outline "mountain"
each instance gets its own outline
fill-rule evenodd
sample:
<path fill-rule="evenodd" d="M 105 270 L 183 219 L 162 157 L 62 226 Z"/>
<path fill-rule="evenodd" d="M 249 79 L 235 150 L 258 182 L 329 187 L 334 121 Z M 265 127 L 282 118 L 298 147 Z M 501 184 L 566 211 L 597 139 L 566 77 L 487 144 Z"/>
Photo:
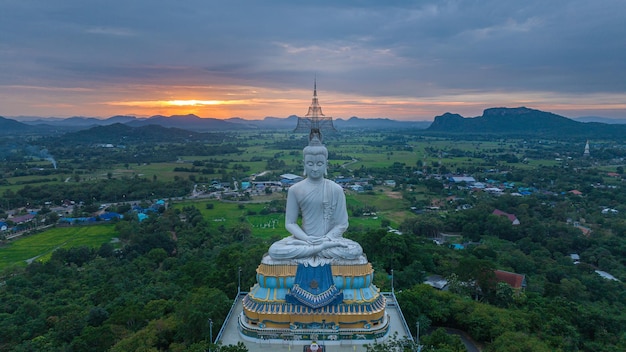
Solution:
<path fill-rule="evenodd" d="M 340 118 L 335 120 L 334 124 L 337 129 L 410 129 L 425 129 L 431 125 L 431 121 L 401 121 L 384 118 L 369 118 L 365 119 L 354 116 L 346 120 Z"/>
<path fill-rule="evenodd" d="M 116 115 L 101 121 L 105 122 L 102 125 L 106 125 L 118 123 L 127 123 L 138 120 L 137 119 L 137 117 L 133 116 L 121 115 Z"/>
<path fill-rule="evenodd" d="M 288 130 L 290 129 L 294 129 L 297 124 L 297 116 L 292 115 L 286 118 L 272 117 L 266 117 L 262 120 L 248 120 L 237 117 L 228 119 L 226 121 L 244 126 L 251 128 L 260 129 L 277 129 L 281 130 L 284 129 Z"/>
<path fill-rule="evenodd" d="M 570 136 L 591 138 L 604 137 L 626 137 L 626 125 L 611 125 L 594 122 L 583 123 L 552 113 L 523 107 L 513 108 L 500 108 L 485 109 L 482 116 L 467 118 L 457 114 L 447 113 L 437 116 L 426 132 L 447 133 L 484 134 L 530 135 L 535 136 L 566 137 Z"/>
<path fill-rule="evenodd" d="M 333 120 L 333 124 L 337 130 L 358 129 L 375 129 L 379 130 L 384 129 L 423 129 L 428 127 L 432 123 L 429 121 L 400 121 L 384 118 L 361 118 L 354 116 L 346 120 L 339 118 Z M 277 129 L 292 130 L 296 128 L 298 121 L 298 116 L 292 115 L 286 118 L 270 117 L 266 117 L 262 120 L 247 120 L 239 118 L 228 119 L 228 121 L 249 126 L 253 126 L 260 129 Z"/>
<path fill-rule="evenodd" d="M 37 128 L 21 122 L 12 119 L 8 119 L 0 116 L 0 135 L 8 135 L 21 134 L 32 133 L 39 132 Z"/>
<path fill-rule="evenodd" d="M 67 118 L 48 117 L 44 118 L 38 117 L 39 118 L 24 116 L 18 117 L 22 123 L 36 127 L 36 131 L 38 131 L 42 134 L 59 134 L 82 130 L 93 127 L 110 125 L 116 123 L 127 123 L 137 119 L 135 116 L 122 116 L 118 115 L 105 119 L 101 119 L 93 117 L 86 117 L 78 116 Z"/>
<path fill-rule="evenodd" d="M 156 115 L 146 119 L 136 119 L 125 124 L 136 127 L 151 125 L 158 125 L 164 127 L 177 128 L 204 132 L 243 129 L 248 129 L 251 127 L 247 127 L 223 120 L 212 118 L 201 118 L 193 114 L 186 115 L 174 115 L 169 117 L 160 115 Z"/>
<path fill-rule="evenodd" d="M 273 129 L 285 129 L 292 130 L 296 128 L 298 120 L 298 117 L 295 115 L 291 115 L 287 118 L 269 117 L 265 117 L 262 121 L 258 126 L 262 126 L 262 128 Z"/>
<path fill-rule="evenodd" d="M 135 127 L 154 125 L 207 132 L 212 131 L 251 129 L 265 129 L 292 130 L 297 126 L 298 116 L 292 115 L 285 118 L 267 116 L 261 120 L 249 120 L 238 117 L 229 118 L 224 120 L 212 118 L 203 118 L 190 114 L 188 115 L 178 115 L 170 116 L 156 115 L 149 118 L 138 118 L 134 116 L 119 115 L 104 119 L 90 117 L 50 118 L 24 117 L 22 123 L 34 126 L 40 126 L 48 128 L 55 128 L 59 130 L 72 131 L 98 126 L 103 126 L 120 123 Z M 428 127 L 431 123 L 430 121 L 401 121 L 384 118 L 361 118 L 354 116 L 346 120 L 339 118 L 333 121 L 336 129 L 400 129 L 411 128 L 423 129 Z"/>
<path fill-rule="evenodd" d="M 622 118 L 610 118 L 594 116 L 585 116 L 581 117 L 573 118 L 573 120 L 580 122 L 595 122 L 609 124 L 626 124 L 626 119 Z"/>
<path fill-rule="evenodd" d="M 203 141 L 217 138 L 212 134 L 201 133 L 175 128 L 168 128 L 157 125 L 150 125 L 137 127 L 133 127 L 125 124 L 117 123 L 109 125 L 92 127 L 88 129 L 75 132 L 68 133 L 58 138 L 68 143 L 83 144 L 93 145 L 94 144 L 106 144 L 121 145 L 133 143 L 152 143 L 156 144 L 164 142 L 176 142 Z"/>
<path fill-rule="evenodd" d="M 78 116 L 74 117 L 67 118 L 47 117 L 43 118 L 41 117 L 37 118 L 31 117 L 19 117 L 15 119 L 21 122 L 30 125 L 36 126 L 37 125 L 53 126 L 62 127 L 81 127 L 97 125 L 102 120 L 92 117 L 83 117 Z"/>

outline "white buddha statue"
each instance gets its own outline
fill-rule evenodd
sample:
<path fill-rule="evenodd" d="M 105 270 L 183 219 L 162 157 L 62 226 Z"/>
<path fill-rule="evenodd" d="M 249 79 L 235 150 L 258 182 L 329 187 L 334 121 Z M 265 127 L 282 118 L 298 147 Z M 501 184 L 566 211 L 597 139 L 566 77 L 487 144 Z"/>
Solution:
<path fill-rule="evenodd" d="M 303 149 L 305 179 L 289 188 L 287 197 L 285 226 L 290 236 L 274 243 L 269 249 L 269 256 L 275 260 L 293 260 L 298 263 L 316 266 L 337 261 L 366 261 L 361 247 L 357 242 L 342 237 L 348 226 L 348 217 L 343 189 L 333 181 L 326 179 L 328 151 L 317 138 L 313 138 L 308 146 Z M 297 222 L 301 215 L 301 227 Z"/>

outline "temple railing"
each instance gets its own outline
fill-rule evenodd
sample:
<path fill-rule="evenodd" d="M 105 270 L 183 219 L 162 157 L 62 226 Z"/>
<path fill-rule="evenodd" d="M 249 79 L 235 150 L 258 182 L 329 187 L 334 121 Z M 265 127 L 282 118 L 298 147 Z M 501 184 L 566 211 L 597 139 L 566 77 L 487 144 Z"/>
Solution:
<path fill-rule="evenodd" d="M 404 329 L 406 333 L 406 336 L 409 340 L 414 341 L 414 339 L 412 335 L 403 313 L 400 306 L 397 302 L 396 298 L 395 293 L 391 292 L 382 292 L 381 294 L 386 297 L 387 301 L 387 305 L 388 307 L 392 307 L 397 310 L 400 316 Z"/>
<path fill-rule="evenodd" d="M 331 329 L 309 328 L 288 329 L 284 328 L 262 328 L 255 326 L 251 326 L 242 321 L 242 316 L 238 316 L 239 328 L 241 334 L 249 338 L 262 341 L 269 340 L 298 341 L 302 339 L 306 340 L 329 341 L 344 341 L 377 340 L 386 336 L 390 327 L 390 320 L 388 316 L 384 323 L 374 328 L 343 328 L 339 330 Z"/>
<path fill-rule="evenodd" d="M 227 315 L 223 322 L 222 326 L 221 327 L 215 340 L 213 341 L 220 341 L 226 328 L 227 328 L 227 322 L 229 322 L 232 317 L 233 313 L 236 309 L 239 300 L 243 300 L 243 298 L 249 293 L 247 292 L 240 292 L 235 298 Z"/>

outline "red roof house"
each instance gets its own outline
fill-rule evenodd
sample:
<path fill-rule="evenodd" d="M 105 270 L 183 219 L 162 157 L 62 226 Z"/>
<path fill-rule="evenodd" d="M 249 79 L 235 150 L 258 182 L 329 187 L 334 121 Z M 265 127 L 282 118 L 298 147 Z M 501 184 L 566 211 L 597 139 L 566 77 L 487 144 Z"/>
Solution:
<path fill-rule="evenodd" d="M 10 220 L 17 224 L 22 224 L 28 222 L 29 222 L 35 218 L 35 215 L 31 214 L 25 214 L 27 215 L 16 216 L 8 219 Z"/>
<path fill-rule="evenodd" d="M 526 285 L 526 280 L 525 275 L 499 270 L 494 270 L 497 282 L 503 282 L 509 284 L 513 288 L 517 290 L 521 290 L 525 289 Z"/>
<path fill-rule="evenodd" d="M 519 225 L 520 223 L 519 219 L 513 214 L 510 214 L 502 211 L 498 209 L 496 209 L 491 213 L 494 215 L 500 216 L 504 216 L 508 218 L 511 222 L 512 225 Z"/>

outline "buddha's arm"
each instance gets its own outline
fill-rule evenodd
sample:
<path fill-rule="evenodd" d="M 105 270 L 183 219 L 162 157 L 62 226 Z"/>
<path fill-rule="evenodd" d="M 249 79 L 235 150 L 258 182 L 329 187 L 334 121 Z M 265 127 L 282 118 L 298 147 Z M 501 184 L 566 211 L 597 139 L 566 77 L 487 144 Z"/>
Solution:
<path fill-rule="evenodd" d="M 324 237 L 331 239 L 336 238 L 342 237 L 343 233 L 347 230 L 348 226 L 348 223 L 344 223 L 346 224 L 341 224 L 337 225 L 334 227 L 329 231 L 327 233 Z"/>
<path fill-rule="evenodd" d="M 285 227 L 288 232 L 296 238 L 304 241 L 311 242 L 313 239 L 304 232 L 297 222 L 299 213 L 299 207 L 297 202 L 296 195 L 291 188 L 288 192 L 286 207 L 285 218 Z"/>
<path fill-rule="evenodd" d="M 345 196 L 341 187 L 337 187 L 336 194 L 336 199 L 335 210 L 333 216 L 335 226 L 328 231 L 324 237 L 331 239 L 341 237 L 347 229 L 349 225 Z"/>

